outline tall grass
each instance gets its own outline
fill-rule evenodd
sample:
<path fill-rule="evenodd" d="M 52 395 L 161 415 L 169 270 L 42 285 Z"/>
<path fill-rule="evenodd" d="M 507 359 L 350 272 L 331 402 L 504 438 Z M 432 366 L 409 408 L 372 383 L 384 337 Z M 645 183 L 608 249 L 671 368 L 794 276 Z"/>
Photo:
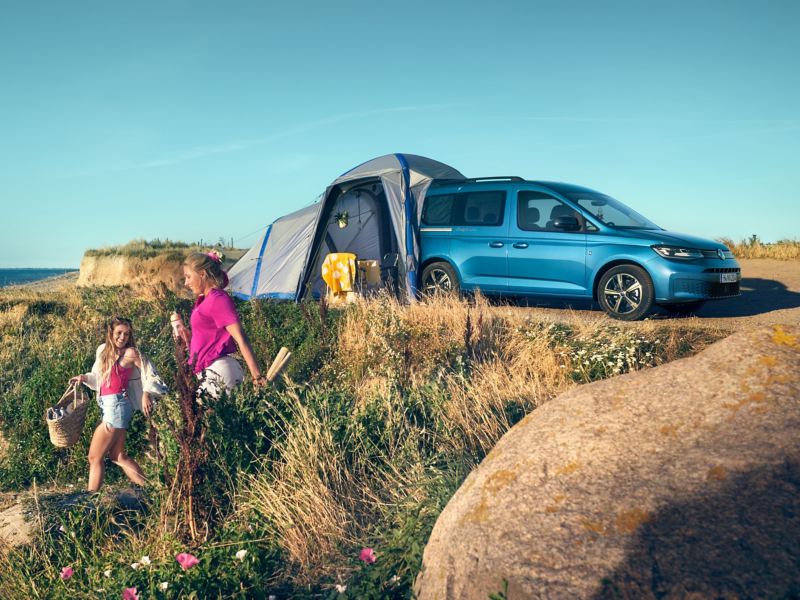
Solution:
<path fill-rule="evenodd" d="M 156 239 L 151 240 L 137 239 L 121 245 L 103 247 L 95 249 L 86 249 L 85 256 L 119 256 L 137 258 L 150 258 L 158 256 L 164 256 L 168 258 L 182 258 L 193 252 L 207 252 L 209 245 L 222 250 L 234 250 L 232 246 L 222 240 L 215 244 L 191 243 L 176 241 Z"/>
<path fill-rule="evenodd" d="M 538 407 L 572 386 L 659 364 L 691 354 L 725 334 L 684 320 L 621 324 L 596 315 L 557 323 L 530 311 L 511 311 L 495 307 L 478 297 L 468 302 L 446 296 L 406 307 L 386 296 L 328 311 L 324 305 L 253 302 L 240 305 L 240 313 L 257 355 L 266 363 L 283 344 L 293 349 L 293 359 L 281 383 L 263 391 L 245 385 L 203 413 L 204 471 L 194 498 L 204 504 L 205 520 L 191 536 L 181 516 L 182 504 L 171 502 L 171 480 L 182 451 L 166 422 L 181 418 L 176 397 L 165 397 L 157 408 L 158 453 L 148 449 L 146 423 L 137 415 L 129 433 L 130 453 L 141 462 L 151 480 L 145 511 L 125 517 L 113 503 L 94 508 L 69 507 L 45 516 L 32 546 L 0 554 L 0 597 L 91 597 L 95 588 L 119 597 L 121 587 L 135 585 L 149 597 L 160 597 L 160 581 L 170 581 L 172 597 L 287 597 L 337 597 L 332 585 L 347 585 L 347 598 L 408 597 L 421 563 L 422 549 L 436 517 L 463 480 L 508 429 Z M 89 429 L 74 450 L 54 451 L 47 440 L 41 414 L 70 376 L 88 369 L 104 318 L 111 314 L 131 315 L 139 342 L 174 389 L 176 366 L 167 318 L 172 309 L 188 314 L 189 302 L 168 294 L 146 301 L 125 289 L 88 289 L 55 296 L 22 292 L 0 292 L 0 430 L 9 450 L 0 456 L 0 489 L 26 489 L 36 480 L 46 487 L 84 483 Z M 176 567 L 174 553 L 190 549 L 202 563 L 186 574 Z M 58 578 L 65 556 L 74 557 L 81 574 L 70 584 Z M 379 559 L 373 566 L 356 559 L 363 546 L 374 547 Z M 154 562 L 145 571 L 129 565 L 145 554 Z M 58 519 L 68 519 L 75 537 L 60 535 Z M 110 491 L 121 479 L 117 468 L 109 468 Z M 239 548 L 249 551 L 244 562 L 232 558 Z"/>
<path fill-rule="evenodd" d="M 796 240 L 783 240 L 773 243 L 763 243 L 755 234 L 749 238 L 741 240 L 737 242 L 727 238 L 720 239 L 734 254 L 737 258 L 750 259 L 770 258 L 780 260 L 792 260 L 800 258 L 800 241 Z"/>

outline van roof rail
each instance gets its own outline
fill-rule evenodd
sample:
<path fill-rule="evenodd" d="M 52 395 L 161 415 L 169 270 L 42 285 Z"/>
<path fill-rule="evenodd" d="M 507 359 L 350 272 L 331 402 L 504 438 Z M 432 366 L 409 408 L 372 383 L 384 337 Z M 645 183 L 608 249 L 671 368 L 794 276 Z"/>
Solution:
<path fill-rule="evenodd" d="M 483 177 L 469 178 L 465 181 L 471 181 L 475 182 L 482 181 L 505 180 L 516 181 L 526 181 L 522 177 L 516 176 L 492 176 L 488 177 Z"/>
<path fill-rule="evenodd" d="M 488 177 L 482 177 L 458 179 L 452 178 L 434 179 L 433 184 L 445 184 L 458 183 L 471 182 L 494 181 L 519 181 L 517 182 L 527 181 L 523 178 L 518 176 L 492 176 Z"/>

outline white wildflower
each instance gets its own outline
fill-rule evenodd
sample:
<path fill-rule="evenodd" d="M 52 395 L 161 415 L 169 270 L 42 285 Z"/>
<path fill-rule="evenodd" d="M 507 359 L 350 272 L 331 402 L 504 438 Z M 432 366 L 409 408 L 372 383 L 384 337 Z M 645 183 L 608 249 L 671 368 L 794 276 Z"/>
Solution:
<path fill-rule="evenodd" d="M 162 591 L 166 591 L 168 589 L 169 585 L 169 583 L 165 581 L 158 584 L 158 588 Z"/>
<path fill-rule="evenodd" d="M 244 560 L 248 552 L 247 550 L 243 549 L 238 551 L 235 554 L 236 559 L 241 560 L 239 561 Z"/>
<path fill-rule="evenodd" d="M 108 578 L 111 577 L 112 571 L 111 569 L 106 569 L 103 573 L 104 577 Z"/>
<path fill-rule="evenodd" d="M 134 562 L 129 566 L 135 570 L 139 569 L 141 565 L 140 564 L 139 562 Z"/>
<path fill-rule="evenodd" d="M 151 563 L 150 557 L 146 555 L 141 557 L 140 561 L 139 561 L 141 565 L 149 566 Z"/>
<path fill-rule="evenodd" d="M 347 589 L 347 586 L 343 584 L 336 584 L 335 587 L 336 591 L 341 594 L 341 593 L 345 593 Z"/>

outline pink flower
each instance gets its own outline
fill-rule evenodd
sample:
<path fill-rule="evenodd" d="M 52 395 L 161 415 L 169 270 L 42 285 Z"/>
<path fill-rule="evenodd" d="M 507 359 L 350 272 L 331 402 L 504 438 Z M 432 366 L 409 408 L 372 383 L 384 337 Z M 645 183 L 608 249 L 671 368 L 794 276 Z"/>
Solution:
<path fill-rule="evenodd" d="M 178 562 L 184 571 L 187 570 L 196 565 L 199 564 L 199 560 L 191 554 L 187 553 L 181 553 L 176 556 L 177 563 Z"/>
<path fill-rule="evenodd" d="M 65 581 L 69 579 L 73 576 L 74 572 L 74 570 L 70 567 L 69 566 L 62 568 L 62 569 L 60 573 L 60 578 Z"/>
<path fill-rule="evenodd" d="M 376 555 L 373 549 L 365 547 L 361 550 L 359 555 L 359 559 L 367 564 L 371 564 L 377 561 Z"/>
<path fill-rule="evenodd" d="M 139 600 L 138 591 L 137 593 L 137 588 L 133 587 L 134 588 L 125 588 L 122 595 L 122 600 Z"/>

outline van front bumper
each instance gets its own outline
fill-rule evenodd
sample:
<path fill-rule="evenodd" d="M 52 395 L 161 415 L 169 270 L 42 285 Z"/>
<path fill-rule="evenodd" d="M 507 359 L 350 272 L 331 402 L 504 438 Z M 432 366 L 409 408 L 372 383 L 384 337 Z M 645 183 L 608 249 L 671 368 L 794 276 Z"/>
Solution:
<path fill-rule="evenodd" d="M 724 260 L 725 267 L 720 267 L 721 261 L 706 260 L 680 264 L 663 259 L 658 261 L 661 273 L 666 276 L 666 281 L 661 277 L 660 285 L 656 284 L 656 302 L 665 303 L 679 303 L 735 297 L 740 295 L 741 271 L 739 264 L 734 260 Z"/>

